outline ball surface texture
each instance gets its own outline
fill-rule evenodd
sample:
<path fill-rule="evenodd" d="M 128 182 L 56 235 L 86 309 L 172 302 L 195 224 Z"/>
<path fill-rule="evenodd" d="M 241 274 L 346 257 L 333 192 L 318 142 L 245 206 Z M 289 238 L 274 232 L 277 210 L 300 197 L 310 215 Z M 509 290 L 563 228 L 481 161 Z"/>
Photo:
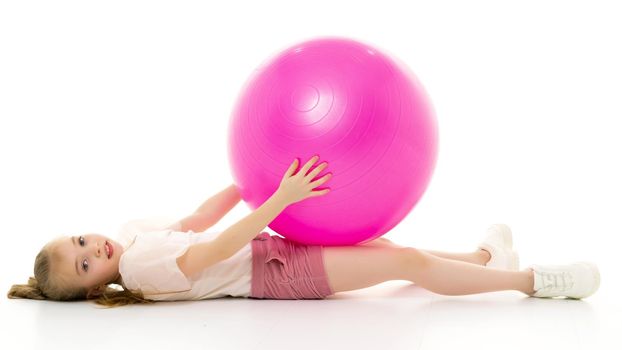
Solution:
<path fill-rule="evenodd" d="M 399 223 L 414 207 L 426 190 L 436 164 L 438 137 L 436 117 L 425 90 L 413 73 L 400 61 L 367 44 L 347 38 L 326 37 L 311 40 L 289 47 L 268 59 L 247 80 L 235 104 L 228 126 L 228 157 L 234 181 L 247 205 L 255 209 L 265 202 L 278 188 L 282 178 L 296 157 L 299 161 L 299 170 L 313 155 L 319 155 L 318 165 L 325 161 L 329 164 L 315 179 L 332 172 L 332 179 L 315 189 L 331 188 L 327 194 L 308 198 L 290 205 L 268 225 L 272 230 L 290 240 L 309 245 L 350 245 L 369 241 L 383 235 Z"/>

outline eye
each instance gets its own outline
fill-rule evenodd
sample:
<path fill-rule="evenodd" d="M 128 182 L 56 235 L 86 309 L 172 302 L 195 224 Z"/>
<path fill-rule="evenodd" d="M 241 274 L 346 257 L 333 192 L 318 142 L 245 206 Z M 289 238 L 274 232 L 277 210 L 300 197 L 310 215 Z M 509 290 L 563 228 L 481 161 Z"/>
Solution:
<path fill-rule="evenodd" d="M 87 259 L 84 259 L 82 263 L 83 270 L 86 272 L 88 271 L 88 263 Z M 84 238 L 85 237 L 81 236 L 79 238 L 79 244 L 82 246 L 84 246 L 85 242 L 84 243 Z"/>

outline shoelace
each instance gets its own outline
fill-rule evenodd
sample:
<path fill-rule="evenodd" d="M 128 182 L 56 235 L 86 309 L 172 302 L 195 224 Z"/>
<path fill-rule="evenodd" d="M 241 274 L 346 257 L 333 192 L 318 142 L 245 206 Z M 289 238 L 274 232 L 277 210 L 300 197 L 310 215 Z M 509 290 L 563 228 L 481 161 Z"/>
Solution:
<path fill-rule="evenodd" d="M 572 288 L 574 284 L 571 274 L 567 272 L 545 272 L 535 271 L 535 274 L 540 278 L 542 289 L 549 291 L 553 290 L 563 292 Z"/>

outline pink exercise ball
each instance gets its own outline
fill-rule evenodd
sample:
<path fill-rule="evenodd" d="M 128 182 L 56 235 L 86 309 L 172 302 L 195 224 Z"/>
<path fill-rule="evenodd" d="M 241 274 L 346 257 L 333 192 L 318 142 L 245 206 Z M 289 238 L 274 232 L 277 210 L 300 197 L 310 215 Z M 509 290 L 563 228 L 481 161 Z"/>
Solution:
<path fill-rule="evenodd" d="M 320 157 L 315 166 L 325 161 L 329 164 L 315 179 L 332 172 L 332 178 L 317 189 L 330 188 L 328 194 L 308 198 L 290 205 L 267 226 L 289 240 L 304 244 L 331 246 L 365 243 L 386 233 L 400 222 L 414 207 L 425 192 L 436 164 L 438 138 L 437 123 L 433 108 L 423 87 L 414 74 L 400 61 L 367 44 L 345 38 L 323 37 L 294 45 L 276 54 L 255 70 L 246 82 L 236 102 L 230 119 L 228 133 L 228 155 L 234 181 L 247 205 L 255 209 L 265 202 L 278 188 L 283 176 L 296 157 L 300 167 L 316 154 Z"/>

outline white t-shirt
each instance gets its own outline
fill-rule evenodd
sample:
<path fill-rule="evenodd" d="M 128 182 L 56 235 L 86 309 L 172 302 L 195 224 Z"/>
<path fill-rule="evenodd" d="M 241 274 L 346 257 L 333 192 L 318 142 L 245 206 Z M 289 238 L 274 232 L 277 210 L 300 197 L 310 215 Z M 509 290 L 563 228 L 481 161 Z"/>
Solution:
<path fill-rule="evenodd" d="M 190 232 L 181 232 L 180 224 L 170 220 L 153 218 L 129 221 L 120 227 L 118 241 L 125 248 L 119 262 L 119 269 L 124 285 L 131 290 L 140 290 L 146 299 L 157 300 L 196 300 L 226 297 L 249 297 L 251 289 L 252 263 L 252 254 L 250 242 L 231 257 L 205 269 L 193 280 L 187 278 L 179 268 L 176 262 L 177 257 L 182 256 L 191 245 L 213 239 L 221 233 L 217 231 Z"/>

